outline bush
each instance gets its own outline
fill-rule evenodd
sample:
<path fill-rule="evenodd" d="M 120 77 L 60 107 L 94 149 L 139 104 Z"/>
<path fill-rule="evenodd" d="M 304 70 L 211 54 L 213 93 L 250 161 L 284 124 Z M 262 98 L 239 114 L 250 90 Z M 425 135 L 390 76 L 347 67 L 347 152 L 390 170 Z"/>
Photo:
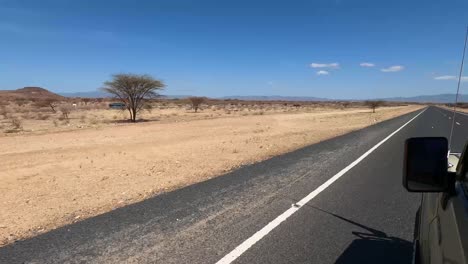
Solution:
<path fill-rule="evenodd" d="M 206 98 L 202 97 L 190 97 L 188 98 L 191 104 L 192 108 L 193 110 L 194 108 L 195 113 L 197 112 L 200 106 L 204 101 L 205 103 Z"/>
<path fill-rule="evenodd" d="M 151 113 L 153 108 L 153 106 L 149 103 L 147 103 L 143 105 L 144 110 L 148 111 L 148 113 Z"/>
<path fill-rule="evenodd" d="M 52 111 L 53 112 L 55 113 L 56 112 L 56 108 L 58 105 L 58 101 L 54 99 L 44 99 L 42 100 L 38 100 L 34 102 L 34 106 L 38 108 L 45 107 L 50 107 Z"/>
<path fill-rule="evenodd" d="M 46 114 L 39 113 L 36 118 L 38 120 L 46 120 L 50 118 L 50 115 Z"/>
<path fill-rule="evenodd" d="M 62 108 L 61 106 L 60 111 L 62 114 L 63 119 L 68 120 L 69 120 L 69 115 L 71 111 L 71 107 L 65 106 L 63 107 Z"/>
<path fill-rule="evenodd" d="M 5 107 L 1 107 L 3 108 L 0 108 L 0 116 L 3 116 L 4 119 L 8 119 L 8 114 L 9 114 L 6 108 Z"/>
<path fill-rule="evenodd" d="M 341 104 L 343 108 L 348 108 L 349 107 L 351 103 L 346 101 L 344 102 L 341 103 Z"/>
<path fill-rule="evenodd" d="M 23 129 L 21 120 L 20 119 L 15 117 L 11 117 L 10 120 L 11 126 L 12 126 L 14 130 L 21 130 Z"/>
<path fill-rule="evenodd" d="M 19 106 L 21 107 L 27 104 L 28 104 L 28 100 L 26 99 L 21 98 L 17 98 L 16 100 L 15 98 L 15 103 Z"/>

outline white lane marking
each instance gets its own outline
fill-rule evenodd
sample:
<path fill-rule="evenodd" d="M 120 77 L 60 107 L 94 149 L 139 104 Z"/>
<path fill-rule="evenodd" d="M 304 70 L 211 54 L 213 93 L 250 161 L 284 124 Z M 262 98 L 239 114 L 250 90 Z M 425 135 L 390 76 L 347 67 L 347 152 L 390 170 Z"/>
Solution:
<path fill-rule="evenodd" d="M 328 180 L 291 207 L 265 226 L 239 245 L 233 250 L 217 262 L 217 264 L 227 264 L 231 263 L 235 260 L 274 229 L 300 209 L 304 205 L 310 201 L 319 194 L 350 170 L 390 138 L 423 113 L 428 108 L 426 108 L 385 138 L 370 149 L 357 159 L 343 169 Z"/>
<path fill-rule="evenodd" d="M 455 123 L 458 125 L 460 125 L 460 123 L 458 122 Z"/>
<path fill-rule="evenodd" d="M 442 114 L 442 115 L 446 116 L 446 114 L 441 111 L 436 107 L 435 110 Z"/>

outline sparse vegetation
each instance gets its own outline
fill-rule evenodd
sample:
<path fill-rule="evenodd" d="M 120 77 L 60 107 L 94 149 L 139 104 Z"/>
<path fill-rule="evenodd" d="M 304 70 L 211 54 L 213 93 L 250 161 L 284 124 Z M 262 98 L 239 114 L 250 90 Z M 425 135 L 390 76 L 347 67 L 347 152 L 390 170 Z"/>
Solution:
<path fill-rule="evenodd" d="M 72 109 L 70 108 L 72 107 L 66 106 L 62 106 L 60 109 L 60 111 L 62 115 L 62 116 L 65 120 L 69 120 L 69 115 Z"/>
<path fill-rule="evenodd" d="M 46 120 L 50 118 L 50 115 L 46 114 L 38 113 L 38 115 L 36 117 L 37 120 Z"/>
<path fill-rule="evenodd" d="M 23 128 L 22 123 L 20 119 L 16 117 L 10 117 L 10 122 L 12 127 L 14 131 L 21 131 Z"/>
<path fill-rule="evenodd" d="M 4 119 L 7 119 L 8 117 L 8 112 L 7 110 L 3 105 L 0 109 L 0 116 L 3 116 Z"/>
<path fill-rule="evenodd" d="M 232 100 L 220 100 L 203 97 L 190 98 L 195 104 L 194 106 L 189 98 L 183 99 L 150 98 L 142 98 L 141 110 L 143 110 L 146 121 L 163 122 L 175 122 L 226 117 L 253 116 L 295 113 L 311 113 L 349 108 L 361 109 L 370 106 L 362 101 L 293 102 L 283 101 L 254 101 Z M 10 118 L 15 117 L 21 120 L 23 131 L 29 133 L 36 131 L 59 130 L 66 129 L 66 130 L 90 127 L 100 124 L 104 126 L 114 124 L 120 119 L 126 119 L 128 109 L 114 110 L 109 110 L 109 104 L 116 102 L 115 99 L 98 99 L 82 98 L 76 99 L 40 97 L 29 99 L 27 104 L 22 107 L 17 106 L 14 99 L 0 101 L 0 126 L 5 127 L 1 131 L 5 132 L 5 129 L 16 130 L 12 128 Z M 385 102 L 385 106 L 401 106 L 405 104 Z M 203 114 L 194 115 L 190 112 L 198 111 L 205 105 Z M 51 113 L 51 109 L 56 112 Z M 156 109 L 159 111 L 151 111 Z"/>
<path fill-rule="evenodd" d="M 195 113 L 197 112 L 200 106 L 204 101 L 205 103 L 206 98 L 204 97 L 190 97 L 188 98 L 191 104 L 192 109 L 194 109 Z"/>
<path fill-rule="evenodd" d="M 91 98 L 82 98 L 81 101 L 86 105 L 91 102 Z"/>
<path fill-rule="evenodd" d="M 144 106 L 144 109 L 149 113 L 151 113 L 153 108 L 153 107 L 150 103 L 146 103 Z"/>
<path fill-rule="evenodd" d="M 161 90 L 166 86 L 163 82 L 148 75 L 124 74 L 117 74 L 113 76 L 112 80 L 104 83 L 105 87 L 102 90 L 113 95 L 125 104 L 130 115 L 130 119 L 132 122 L 136 122 L 137 114 L 144 106 L 148 99 L 157 97 L 159 95 L 156 91 Z"/>
<path fill-rule="evenodd" d="M 52 98 L 48 98 L 46 99 L 38 100 L 34 102 L 34 106 L 38 108 L 45 107 L 50 107 L 53 113 L 56 113 L 56 108 L 58 105 L 58 100 Z"/>
<path fill-rule="evenodd" d="M 17 98 L 16 100 L 15 98 L 15 103 L 19 106 L 21 107 L 27 104 L 28 104 L 28 100 L 23 98 Z"/>
<path fill-rule="evenodd" d="M 383 101 L 377 100 L 368 100 L 370 101 L 365 101 L 365 105 L 371 109 L 372 109 L 373 113 L 375 113 L 376 108 L 377 108 L 383 105 Z"/>

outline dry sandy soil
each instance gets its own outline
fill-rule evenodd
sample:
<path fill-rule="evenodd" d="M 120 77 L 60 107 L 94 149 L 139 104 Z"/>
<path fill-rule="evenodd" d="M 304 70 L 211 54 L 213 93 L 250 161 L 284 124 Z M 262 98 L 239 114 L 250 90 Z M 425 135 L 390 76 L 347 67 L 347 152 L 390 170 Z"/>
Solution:
<path fill-rule="evenodd" d="M 468 109 L 466 108 L 464 108 L 456 107 L 456 111 L 466 113 L 468 113 Z M 453 111 L 453 107 L 443 106 L 439 106 L 446 109 L 450 111 Z"/>
<path fill-rule="evenodd" d="M 364 108 L 336 109 L 317 109 L 304 112 L 273 111 L 268 114 L 226 114 L 216 119 L 216 111 L 212 110 L 197 114 L 178 114 L 164 113 L 163 122 L 146 122 L 131 124 L 88 125 L 80 122 L 81 118 L 76 118 L 61 131 L 60 127 L 50 126 L 51 120 L 37 120 L 33 122 L 47 122 L 48 126 L 29 124 L 30 133 L 6 134 L 0 137 L 0 168 L 0 199 L 0 245 L 9 244 L 16 240 L 33 236 L 61 226 L 109 211 L 115 208 L 139 201 L 161 193 L 215 177 L 241 165 L 255 162 L 367 126 L 417 109 L 423 106 L 380 107 L 375 114 Z M 102 115 L 107 112 L 117 115 L 115 111 L 96 110 L 93 114 Z M 188 120 L 187 116 L 193 116 L 203 120 Z"/>

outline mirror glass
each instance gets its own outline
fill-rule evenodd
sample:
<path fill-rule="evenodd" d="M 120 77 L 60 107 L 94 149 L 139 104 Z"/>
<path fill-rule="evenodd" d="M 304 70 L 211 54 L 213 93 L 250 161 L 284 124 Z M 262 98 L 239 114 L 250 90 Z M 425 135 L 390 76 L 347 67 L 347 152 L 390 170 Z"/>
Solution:
<path fill-rule="evenodd" d="M 405 148 L 404 185 L 409 191 L 420 192 L 439 192 L 445 190 L 447 179 L 448 163 L 448 159 L 447 155 L 448 151 L 448 143 L 446 138 L 438 137 L 428 137 L 426 138 L 411 138 L 406 141 Z"/>

